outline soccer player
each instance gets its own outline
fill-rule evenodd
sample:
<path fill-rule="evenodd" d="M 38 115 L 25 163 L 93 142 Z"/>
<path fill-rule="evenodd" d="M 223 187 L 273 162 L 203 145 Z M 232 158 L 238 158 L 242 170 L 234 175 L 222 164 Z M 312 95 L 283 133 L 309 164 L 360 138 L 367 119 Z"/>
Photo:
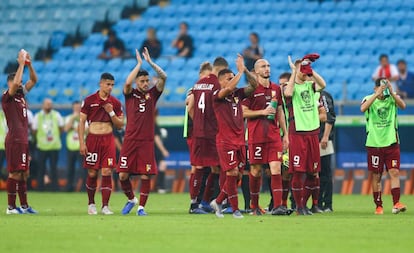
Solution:
<path fill-rule="evenodd" d="M 112 188 L 112 170 L 116 164 L 116 151 L 115 142 L 113 134 L 113 126 L 118 129 L 123 127 L 123 114 L 120 101 L 111 95 L 114 84 L 114 78 L 112 74 L 108 73 L 103 73 L 100 78 L 100 89 L 95 93 L 86 97 L 82 104 L 79 121 L 78 132 L 79 137 L 85 136 L 85 121 L 89 126 L 86 140 L 79 138 L 79 144 L 80 154 L 84 156 L 84 162 L 83 167 L 88 170 L 88 175 L 86 181 L 86 186 L 88 197 L 88 214 L 93 215 L 97 214 L 95 202 L 95 195 L 99 170 L 101 170 L 102 177 L 101 182 L 102 204 L 101 212 L 105 215 L 111 215 L 113 213 L 108 206 Z"/>
<path fill-rule="evenodd" d="M 282 101 L 281 90 L 279 86 L 270 81 L 270 65 L 268 61 L 264 59 L 260 59 L 255 62 L 254 70 L 258 78 L 258 86 L 253 95 L 243 101 L 243 115 L 247 120 L 250 170 L 249 179 L 252 215 L 261 215 L 265 212 L 259 206 L 259 195 L 261 183 L 262 165 L 269 164 L 271 175 L 271 189 L 274 202 L 272 210 L 272 214 L 277 215 L 283 215 L 287 214 L 287 209 L 282 204 L 282 184 L 281 169 L 282 153 L 283 149 L 287 149 L 289 143 L 285 117 L 282 105 Z M 284 131 L 283 144 L 280 134 L 279 126 Z M 272 107 L 271 103 L 275 104 Z"/>
<path fill-rule="evenodd" d="M 305 194 L 304 189 L 305 185 L 309 188 L 317 187 L 318 178 L 318 174 L 320 170 L 320 158 L 318 134 L 319 134 L 319 126 L 318 103 L 315 96 L 316 92 L 322 90 L 326 85 L 324 79 L 315 71 L 311 67 L 311 62 L 319 58 L 319 55 L 312 54 L 304 57 L 300 60 L 297 60 L 294 65 L 289 55 L 288 59 L 292 74 L 284 91 L 285 98 L 287 104 L 291 104 L 288 109 L 289 113 L 289 170 L 293 174 L 291 186 L 293 195 L 296 203 L 298 215 L 311 215 L 311 212 L 305 208 L 306 204 L 304 198 Z"/>
<path fill-rule="evenodd" d="M 213 93 L 214 105 L 214 111 L 217 119 L 218 127 L 218 131 L 216 139 L 217 149 L 219 156 L 221 169 L 226 172 L 224 185 L 221 189 L 220 193 L 216 199 L 211 202 L 211 206 L 215 211 L 216 216 L 220 218 L 224 217 L 221 208 L 222 203 L 227 197 L 232 209 L 234 218 L 244 218 L 238 207 L 237 181 L 239 177 L 239 172 L 244 166 L 246 162 L 246 155 L 244 135 L 245 130 L 241 103 L 243 99 L 251 95 L 257 86 L 256 77 L 245 68 L 243 57 L 239 55 L 236 62 L 238 72 L 235 76 L 232 71 L 228 69 L 220 70 L 218 77 L 221 88 Z M 246 73 L 249 83 L 247 87 L 240 89 L 235 89 L 243 73 Z"/>
<path fill-rule="evenodd" d="M 217 57 L 213 63 L 213 70 L 209 75 L 198 80 L 192 90 L 192 98 L 189 99 L 188 109 L 193 115 L 193 138 L 190 159 L 191 157 L 191 164 L 196 167 L 196 168 L 193 178 L 193 182 L 190 186 L 190 194 L 191 200 L 189 212 L 191 214 L 206 214 L 207 212 L 200 208 L 197 199 L 200 192 L 201 184 L 204 171 L 203 167 L 211 167 L 212 174 L 213 173 L 219 174 L 219 159 L 216 146 L 217 122 L 213 107 L 213 92 L 219 89 L 220 85 L 217 77 L 219 72 L 224 69 L 228 68 L 228 62 L 222 57 Z"/>
<path fill-rule="evenodd" d="M 34 214 L 38 212 L 29 206 L 27 199 L 27 179 L 29 175 L 29 156 L 28 129 L 27 104 L 25 98 L 25 94 L 32 89 L 37 81 L 37 75 L 31 63 L 31 57 L 25 50 L 20 50 L 17 60 L 18 64 L 18 68 L 16 72 L 8 75 L 7 80 L 8 89 L 2 94 L 2 106 L 7 123 L 8 131 L 5 140 L 5 149 L 7 164 L 8 176 L 7 181 L 8 207 L 5 214 L 21 214 L 25 213 Z M 27 65 L 29 72 L 29 80 L 22 86 L 22 78 L 25 65 Z M 19 196 L 21 207 L 16 207 L 16 192 Z"/>
<path fill-rule="evenodd" d="M 390 81 L 384 78 L 380 78 L 375 81 L 374 94 L 369 95 L 364 98 L 361 105 L 361 112 L 365 113 L 366 121 L 366 129 L 367 135 L 366 144 L 368 164 L 368 170 L 371 177 L 372 175 L 372 186 L 374 202 L 376 206 L 375 214 L 379 215 L 383 214 L 383 205 L 381 193 L 381 179 L 384 168 L 384 165 L 389 174 L 391 181 L 391 192 L 393 200 L 393 204 L 392 213 L 397 214 L 405 211 L 407 207 L 400 202 L 400 181 L 399 177 L 400 161 L 400 153 L 399 140 L 397 126 L 397 112 L 398 108 L 405 109 L 406 105 L 404 101 L 394 92 Z"/>
<path fill-rule="evenodd" d="M 120 161 L 117 168 L 122 189 L 128 199 L 121 213 L 127 215 L 138 202 L 132 189 L 130 179 L 130 175 L 140 175 L 141 180 L 140 197 L 138 209 L 136 214 L 139 216 L 146 216 L 147 214 L 144 209 L 150 190 L 150 175 L 157 175 L 157 168 L 154 151 L 154 138 L 155 116 L 156 104 L 163 91 L 167 77 L 166 73 L 156 64 L 152 61 L 147 48 L 144 48 L 143 57 L 157 73 L 158 77 L 158 81 L 152 88 L 150 85 L 149 73 L 145 70 L 140 70 L 142 63 L 142 59 L 138 50 L 136 50 L 136 54 L 137 64 L 128 76 L 123 89 L 126 107 L 127 121 L 124 140 L 120 154 Z M 136 88 L 132 87 L 134 80 L 136 84 Z"/>

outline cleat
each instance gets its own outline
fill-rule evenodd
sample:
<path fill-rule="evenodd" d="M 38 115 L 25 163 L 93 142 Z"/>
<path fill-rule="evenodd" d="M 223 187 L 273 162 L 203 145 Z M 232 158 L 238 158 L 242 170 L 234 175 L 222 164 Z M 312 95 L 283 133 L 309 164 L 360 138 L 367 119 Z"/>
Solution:
<path fill-rule="evenodd" d="M 382 215 L 383 213 L 383 207 L 382 206 L 378 206 L 375 211 L 374 214 L 377 215 Z"/>
<path fill-rule="evenodd" d="M 251 213 L 250 211 L 250 215 L 259 216 L 265 214 L 265 211 L 260 208 L 253 208 Z"/>
<path fill-rule="evenodd" d="M 17 207 L 11 209 L 7 208 L 6 210 L 6 214 L 8 215 L 13 214 L 23 214 L 23 212 L 21 208 Z"/>
<path fill-rule="evenodd" d="M 312 211 L 307 207 L 306 208 L 306 205 L 304 209 L 308 216 L 309 215 L 313 215 Z"/>
<path fill-rule="evenodd" d="M 95 204 L 89 204 L 88 207 L 88 214 L 91 215 L 97 215 L 97 210 Z"/>
<path fill-rule="evenodd" d="M 134 199 L 130 200 L 128 200 L 121 212 L 124 215 L 131 213 L 130 212 L 133 208 L 138 202 L 138 200 L 135 196 Z"/>
<path fill-rule="evenodd" d="M 397 214 L 401 212 L 405 212 L 407 208 L 406 205 L 403 204 L 399 202 L 398 202 L 393 206 L 392 211 L 393 214 Z"/>
<path fill-rule="evenodd" d="M 189 214 L 207 214 L 209 213 L 204 210 L 205 209 L 200 208 L 192 208 L 194 209 L 189 209 Z"/>
<path fill-rule="evenodd" d="M 210 202 L 210 206 L 214 209 L 215 213 L 215 214 L 218 218 L 222 218 L 225 216 L 222 213 L 222 205 L 217 203 L 216 200 L 217 199 L 215 199 Z"/>
<path fill-rule="evenodd" d="M 104 206 L 101 210 L 101 213 L 105 215 L 110 215 L 114 214 L 109 208 L 108 206 Z"/>
<path fill-rule="evenodd" d="M 214 210 L 209 204 L 209 203 L 203 200 L 199 205 L 199 208 L 203 210 L 207 213 L 211 213 L 215 211 Z"/>
<path fill-rule="evenodd" d="M 299 215 L 303 215 L 305 216 L 309 215 L 313 215 L 312 214 L 308 208 L 297 208 L 296 212 L 298 216 Z"/>
<path fill-rule="evenodd" d="M 272 209 L 271 214 L 274 215 L 288 215 L 288 211 L 286 207 L 284 206 L 279 206 L 277 207 Z"/>
<path fill-rule="evenodd" d="M 229 206 L 225 208 L 222 210 L 223 215 L 224 214 L 232 214 L 233 212 L 233 211 L 232 207 Z"/>
<path fill-rule="evenodd" d="M 138 215 L 136 216 L 145 216 L 149 215 L 145 212 L 144 208 L 140 208 L 138 209 L 136 214 Z"/>
<path fill-rule="evenodd" d="M 248 214 L 252 212 L 252 209 L 248 208 L 249 209 L 240 210 L 241 213 L 245 213 Z"/>
<path fill-rule="evenodd" d="M 241 210 L 237 210 L 233 213 L 233 217 L 237 219 L 241 219 L 244 218 L 244 217 L 240 211 Z"/>
<path fill-rule="evenodd" d="M 325 213 L 329 213 L 333 212 L 333 209 L 329 207 L 327 208 L 326 208 L 322 211 Z"/>
<path fill-rule="evenodd" d="M 323 213 L 323 209 L 322 211 L 317 205 L 313 205 L 311 209 L 309 210 L 314 214 L 319 213 Z"/>
<path fill-rule="evenodd" d="M 30 206 L 26 208 L 24 208 L 22 207 L 21 209 L 24 215 L 25 214 L 37 214 L 38 212 L 31 207 Z"/>

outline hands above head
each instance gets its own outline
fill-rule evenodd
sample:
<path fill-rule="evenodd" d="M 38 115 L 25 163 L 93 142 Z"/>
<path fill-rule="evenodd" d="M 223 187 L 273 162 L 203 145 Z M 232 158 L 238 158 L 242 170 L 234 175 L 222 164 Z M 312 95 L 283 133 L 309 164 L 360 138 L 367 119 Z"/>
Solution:
<path fill-rule="evenodd" d="M 19 65 L 24 65 L 26 60 L 26 58 L 28 54 L 24 49 L 23 49 L 19 51 L 17 61 Z"/>
<path fill-rule="evenodd" d="M 290 67 L 292 71 L 292 73 L 298 68 L 301 62 L 301 60 L 295 60 L 295 63 L 293 63 L 290 55 L 288 55 L 288 62 Z"/>
<path fill-rule="evenodd" d="M 236 61 L 236 66 L 239 73 L 243 73 L 244 72 L 246 68 L 244 64 L 244 59 L 242 55 L 238 54 Z"/>
<path fill-rule="evenodd" d="M 148 50 L 147 47 L 144 47 L 144 52 L 142 52 L 142 54 L 145 60 L 150 63 L 152 60 L 151 58 Z"/>
<path fill-rule="evenodd" d="M 142 59 L 140 54 L 138 50 L 139 49 L 135 49 L 136 56 L 137 62 L 137 63 L 141 65 L 142 63 Z"/>

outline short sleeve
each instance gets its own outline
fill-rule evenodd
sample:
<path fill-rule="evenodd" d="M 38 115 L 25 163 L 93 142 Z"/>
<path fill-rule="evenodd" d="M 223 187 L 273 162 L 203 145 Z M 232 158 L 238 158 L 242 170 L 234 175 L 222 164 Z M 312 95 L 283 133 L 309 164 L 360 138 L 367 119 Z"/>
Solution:
<path fill-rule="evenodd" d="M 86 108 L 89 108 L 89 105 L 87 100 L 86 99 L 82 101 L 81 108 L 81 112 L 85 114 L 88 114 L 88 109 Z"/>
<path fill-rule="evenodd" d="M 117 117 L 118 115 L 118 117 L 123 115 L 122 107 L 121 103 L 117 100 L 115 100 L 115 101 L 114 105 L 115 104 L 114 108 L 113 108 L 116 115 Z"/>
<path fill-rule="evenodd" d="M 251 96 L 250 96 L 246 98 L 242 101 L 242 106 L 246 106 L 246 107 L 250 108 L 251 99 L 250 101 Z"/>

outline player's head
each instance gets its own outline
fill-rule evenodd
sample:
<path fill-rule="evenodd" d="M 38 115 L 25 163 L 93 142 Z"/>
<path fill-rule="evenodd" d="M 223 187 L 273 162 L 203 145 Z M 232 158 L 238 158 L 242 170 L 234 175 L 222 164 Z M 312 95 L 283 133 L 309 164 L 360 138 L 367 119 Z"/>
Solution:
<path fill-rule="evenodd" d="M 10 88 L 14 83 L 14 79 L 16 75 L 16 73 L 14 72 L 9 74 L 8 73 L 7 80 L 8 88 Z M 22 82 L 20 79 L 19 87 L 17 91 L 19 93 L 23 93 L 23 87 Z"/>
<path fill-rule="evenodd" d="M 139 70 L 139 72 L 137 74 L 135 81 L 138 89 L 142 92 L 146 92 L 149 88 L 150 81 L 149 76 L 149 75 L 148 71 L 144 70 Z"/>
<path fill-rule="evenodd" d="M 53 104 L 52 100 L 49 98 L 45 98 L 43 101 L 42 108 L 44 112 L 48 113 L 52 110 Z"/>
<path fill-rule="evenodd" d="M 155 40 L 156 38 L 156 32 L 155 28 L 151 27 L 150 26 L 147 30 L 147 38 L 150 40 Z"/>
<path fill-rule="evenodd" d="M 251 44 L 256 45 L 254 44 L 258 44 L 260 39 L 259 36 L 256 32 L 252 32 L 249 37 Z"/>
<path fill-rule="evenodd" d="M 265 79 L 269 79 L 271 74 L 270 65 L 268 61 L 264 59 L 259 59 L 255 62 L 254 66 L 254 70 L 257 75 L 261 78 Z"/>
<path fill-rule="evenodd" d="M 217 76 L 219 72 L 224 69 L 227 69 L 229 65 L 226 59 L 222 57 L 218 57 L 214 60 L 213 65 L 213 71 Z"/>
<path fill-rule="evenodd" d="M 100 79 L 100 89 L 105 95 L 109 95 L 111 92 L 113 88 L 114 84 L 114 76 L 111 74 L 107 72 L 103 73 L 102 72 Z"/>
<path fill-rule="evenodd" d="M 388 55 L 384 54 L 381 54 L 379 58 L 380 64 L 380 65 L 384 67 L 388 65 L 389 65 L 389 60 Z"/>
<path fill-rule="evenodd" d="M 384 81 L 389 82 L 388 79 L 384 78 L 379 78 L 375 80 L 375 82 L 374 91 L 375 91 L 380 87 L 383 82 Z M 379 96 L 379 97 L 381 100 L 384 96 L 382 92 Z"/>
<path fill-rule="evenodd" d="M 200 66 L 199 73 L 199 77 L 200 79 L 209 75 L 212 71 L 213 67 L 210 62 L 206 61 L 207 62 L 203 62 Z"/>
<path fill-rule="evenodd" d="M 281 86 L 285 86 L 289 80 L 291 76 L 291 73 L 287 72 L 283 72 L 285 73 L 280 74 L 279 79 L 279 83 Z"/>
<path fill-rule="evenodd" d="M 227 87 L 227 86 L 231 79 L 232 80 L 235 75 L 234 74 L 230 69 L 223 69 L 218 73 L 218 77 L 221 88 L 223 88 Z"/>
<path fill-rule="evenodd" d="M 76 114 L 80 113 L 81 109 L 81 105 L 80 101 L 76 100 L 72 102 L 72 109 L 75 114 Z"/>

